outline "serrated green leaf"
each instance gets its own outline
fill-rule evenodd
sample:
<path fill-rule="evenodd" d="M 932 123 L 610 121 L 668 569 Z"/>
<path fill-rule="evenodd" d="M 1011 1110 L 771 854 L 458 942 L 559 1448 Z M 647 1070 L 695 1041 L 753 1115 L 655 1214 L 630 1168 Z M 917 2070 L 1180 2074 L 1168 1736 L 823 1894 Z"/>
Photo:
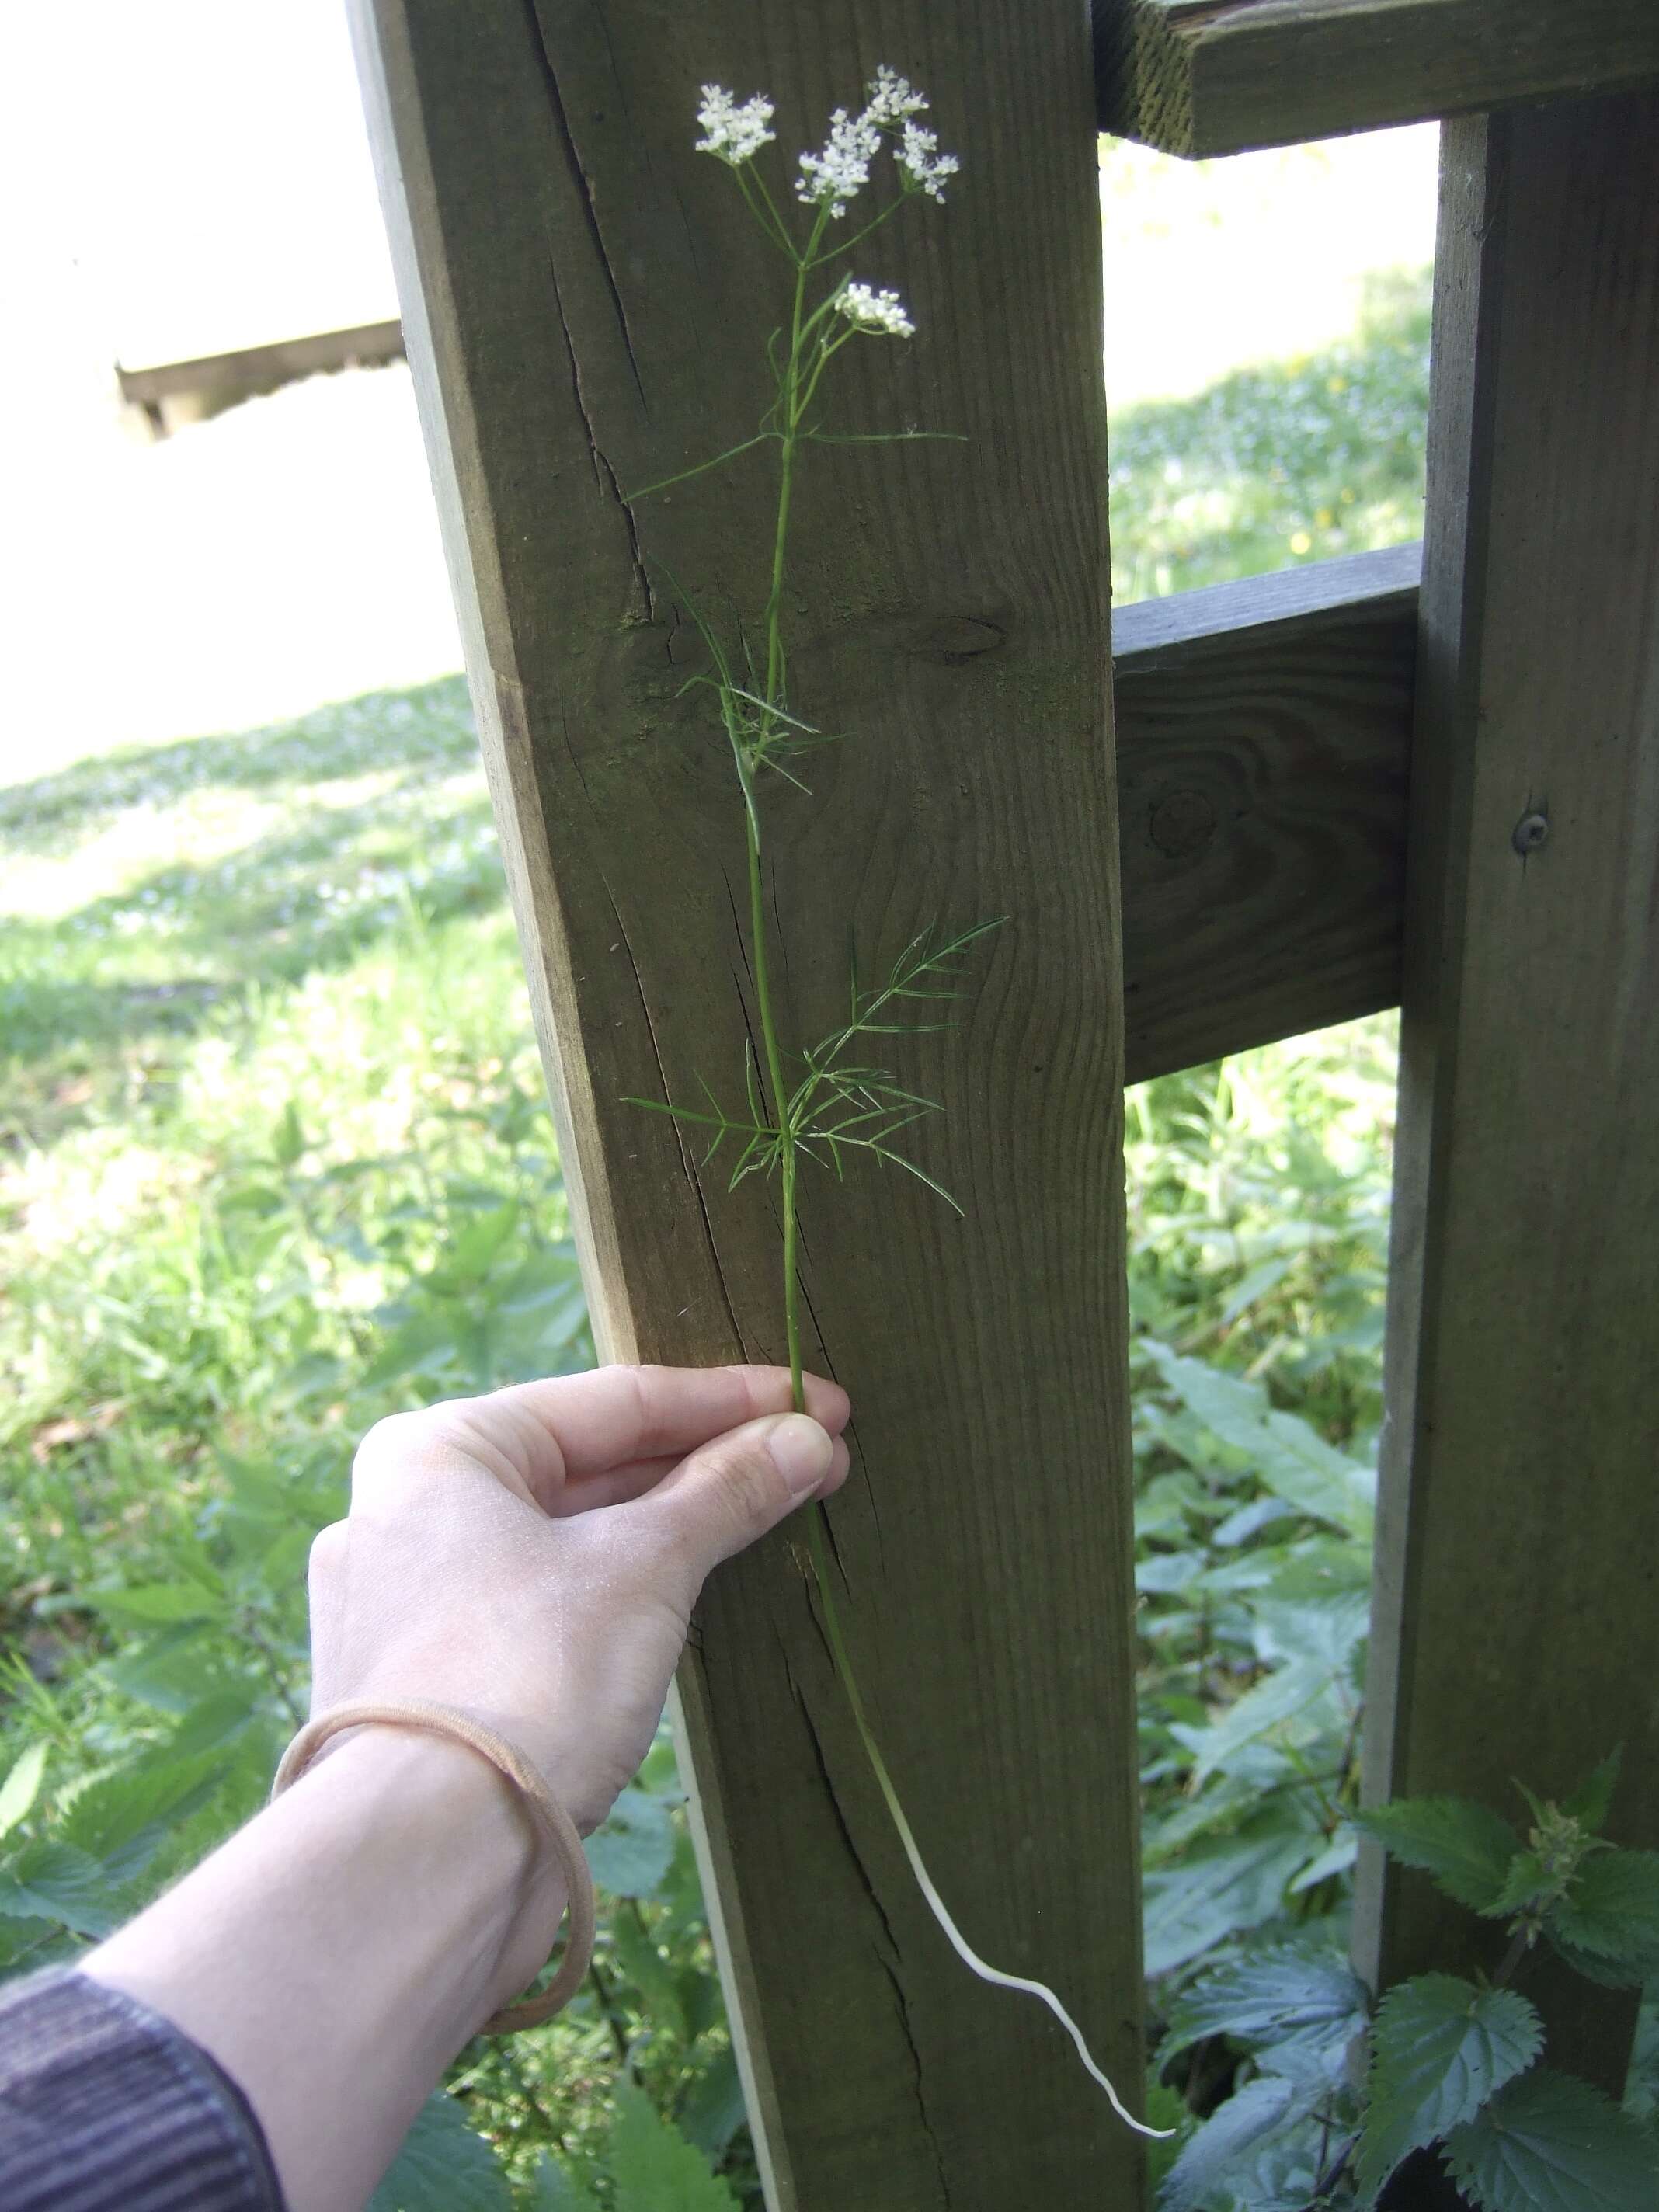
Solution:
<path fill-rule="evenodd" d="M 98 1778 L 77 1792 L 55 1823 L 55 1837 L 104 1862 L 112 1880 L 124 1883 L 140 1873 L 170 1826 L 193 1813 L 224 1778 L 228 1765 L 222 1752 L 207 1752 L 192 1758 L 155 1757 Z"/>
<path fill-rule="evenodd" d="M 1246 1745 L 1290 1729 L 1333 1690 L 1337 1677 L 1323 1660 L 1297 1660 L 1264 1677 L 1223 1711 L 1207 1729 L 1196 1733 L 1197 1758 L 1189 1784 L 1195 1790 L 1214 1772 L 1227 1765 L 1236 1753 Z"/>
<path fill-rule="evenodd" d="M 3 1838 L 21 1823 L 34 1805 L 44 1776 L 48 1755 L 48 1745 L 43 1740 L 27 1747 L 14 1764 L 0 1788 L 0 1838 Z"/>
<path fill-rule="evenodd" d="M 0 1914 L 9 1918 L 47 1918 L 80 1935 L 100 1937 L 108 1934 L 121 1917 L 120 1902 L 100 1865 L 87 1853 L 53 1839 L 31 1843 L 11 1858 L 0 1876 Z"/>
<path fill-rule="evenodd" d="M 507 2181 L 492 2149 L 469 2124 L 459 2102 L 441 2089 L 423 2104 L 390 2169 L 371 2198 L 366 2212 L 511 2212 L 512 2200 Z"/>
<path fill-rule="evenodd" d="M 1402 1800 L 1350 1816 L 1355 1827 L 1378 1842 L 1401 1863 L 1428 1872 L 1448 1894 L 1476 1911 L 1490 1911 L 1502 1891 L 1512 1861 L 1522 1847 L 1510 1825 L 1491 1809 L 1471 1801 L 1447 1796 Z"/>
<path fill-rule="evenodd" d="M 526 2212 L 600 2212 L 599 2201 L 586 2180 L 556 2160 L 551 2153 L 544 2153 L 532 2173 L 524 2200 Z"/>
<path fill-rule="evenodd" d="M 1456 1977 L 1431 1973 L 1405 1983 L 1384 1996 L 1373 2023 L 1366 2112 L 1357 2169 L 1362 2189 L 1373 2195 L 1411 2151 L 1441 2140 L 1470 2120 L 1502 2086 L 1532 2064 L 1542 2045 L 1542 2025 L 1534 2007 L 1516 1990 L 1474 1985 Z"/>
<path fill-rule="evenodd" d="M 722 2157 L 747 2115 L 735 2052 L 728 2046 L 720 2051 L 690 2089 L 680 2113 L 679 2124 L 687 2139 L 712 2160 Z"/>
<path fill-rule="evenodd" d="M 1622 1746 L 1615 1747 L 1563 1802 L 1560 1809 L 1592 1832 L 1599 1833 L 1608 1816 L 1622 1762 Z"/>
<path fill-rule="evenodd" d="M 674 1972 L 635 1909 L 623 1906 L 610 1917 L 608 1928 L 615 1962 L 638 1992 L 643 2011 L 651 2025 L 659 2033 L 666 2032 L 683 2043 L 686 2039 L 686 2027 Z"/>
<path fill-rule="evenodd" d="M 1522 1911 L 1555 1887 L 1558 1880 L 1548 1873 L 1538 1854 L 1529 1850 L 1518 1852 L 1510 1865 L 1498 1893 L 1487 1906 L 1479 1908 L 1486 1917 L 1500 1919 Z"/>
<path fill-rule="evenodd" d="M 653 2106 L 636 2084 L 623 2080 L 617 2089 L 617 2114 L 611 2136 L 608 2161 L 615 2212 L 740 2212 L 737 2199 L 726 2182 L 713 2174 L 702 2156 Z"/>
<path fill-rule="evenodd" d="M 1477 2118 L 1449 2136 L 1443 2155 L 1458 2187 L 1484 2212 L 1651 2212 L 1659 2197 L 1659 2146 L 1647 2130 L 1589 2083 L 1540 2066 L 1502 2091 Z"/>
<path fill-rule="evenodd" d="M 1310 1849 L 1310 1831 L 1289 1820 L 1267 1814 L 1236 1836 L 1197 1843 L 1177 1864 L 1148 1872 L 1143 1883 L 1146 1967 L 1150 1977 L 1164 1973 L 1206 1951 L 1228 1936 L 1260 1925 L 1282 1910 L 1286 1887 L 1305 1861 Z"/>
<path fill-rule="evenodd" d="M 630 1787 L 621 1792 L 602 1826 L 586 1840 L 585 1850 L 595 1882 L 617 1897 L 650 1898 L 668 1872 L 674 1852 L 674 1832 L 670 1799 Z"/>
<path fill-rule="evenodd" d="M 1605 1958 L 1590 1952 L 1578 1949 L 1557 1937 L 1551 1938 L 1553 1949 L 1570 1967 L 1595 1985 L 1613 1989 L 1626 1989 L 1643 1986 L 1650 1978 L 1649 1965 L 1644 1960 Z"/>
<path fill-rule="evenodd" d="M 1178 1996 L 1170 2008 L 1167 2035 L 1159 2054 L 1159 2068 L 1197 2040 L 1224 2033 L 1255 2048 L 1268 2044 L 1313 2052 L 1341 2054 L 1365 2021 L 1369 2004 L 1365 1989 L 1335 1953 L 1324 1956 L 1292 1945 L 1270 1946 L 1200 1977 Z"/>
<path fill-rule="evenodd" d="M 1167 2175 L 1158 2197 L 1160 2212 L 1194 2212 L 1211 2191 L 1224 2182 L 1229 2167 L 1249 2148 L 1273 2130 L 1289 2124 L 1308 2109 L 1310 2100 L 1288 2078 L 1264 2075 L 1245 2084 L 1218 2108 L 1191 2137 Z"/>
<path fill-rule="evenodd" d="M 1643 1963 L 1648 1972 L 1659 1970 L 1659 1852 L 1613 1849 L 1595 1850 L 1581 1863 L 1565 1898 L 1551 1910 L 1545 1923 L 1549 1934 L 1576 1950 L 1589 1952 L 1602 1959 Z"/>

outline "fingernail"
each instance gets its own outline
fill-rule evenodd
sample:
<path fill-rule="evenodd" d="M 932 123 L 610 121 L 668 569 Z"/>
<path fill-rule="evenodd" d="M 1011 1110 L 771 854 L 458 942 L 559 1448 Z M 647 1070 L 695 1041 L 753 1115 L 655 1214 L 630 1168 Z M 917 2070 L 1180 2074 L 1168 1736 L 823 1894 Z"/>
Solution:
<path fill-rule="evenodd" d="M 780 1419 L 768 1436 L 768 1448 L 791 1494 L 799 1498 L 807 1497 L 819 1486 L 830 1470 L 833 1449 L 830 1437 L 816 1421 L 803 1414 L 791 1414 Z"/>

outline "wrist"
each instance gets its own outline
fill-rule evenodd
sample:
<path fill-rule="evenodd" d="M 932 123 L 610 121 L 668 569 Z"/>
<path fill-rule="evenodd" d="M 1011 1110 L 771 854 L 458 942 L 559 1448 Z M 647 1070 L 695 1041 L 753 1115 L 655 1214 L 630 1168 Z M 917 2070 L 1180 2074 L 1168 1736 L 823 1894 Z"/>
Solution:
<path fill-rule="evenodd" d="M 375 1723 L 352 1729 L 324 1747 L 302 1783 L 329 1787 L 328 1816 L 357 1835 L 359 1847 L 386 1856 L 418 1894 L 429 1899 L 447 1930 L 445 1990 L 462 2041 L 529 1984 L 544 1965 L 555 1942 L 566 1902 L 564 1881 L 518 1789 L 483 1755 L 460 1742 L 412 1729 Z"/>

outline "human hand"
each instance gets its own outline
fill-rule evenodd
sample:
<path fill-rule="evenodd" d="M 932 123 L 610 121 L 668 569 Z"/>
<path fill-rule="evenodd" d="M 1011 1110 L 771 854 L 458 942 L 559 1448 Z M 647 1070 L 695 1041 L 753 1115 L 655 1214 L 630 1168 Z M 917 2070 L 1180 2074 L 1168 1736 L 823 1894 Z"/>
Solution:
<path fill-rule="evenodd" d="M 699 1589 L 710 1568 L 765 1533 L 808 1498 L 827 1496 L 846 1479 L 848 1399 L 836 1384 L 808 1377 L 810 1419 L 792 1414 L 788 1371 L 753 1366 L 702 1370 L 612 1366 L 390 1417 L 368 1431 L 356 1455 L 349 1516 L 319 1533 L 310 1561 L 314 1711 L 358 1701 L 429 1701 L 461 1708 L 525 1748 L 584 1833 L 598 1826 L 649 1747 Z"/>

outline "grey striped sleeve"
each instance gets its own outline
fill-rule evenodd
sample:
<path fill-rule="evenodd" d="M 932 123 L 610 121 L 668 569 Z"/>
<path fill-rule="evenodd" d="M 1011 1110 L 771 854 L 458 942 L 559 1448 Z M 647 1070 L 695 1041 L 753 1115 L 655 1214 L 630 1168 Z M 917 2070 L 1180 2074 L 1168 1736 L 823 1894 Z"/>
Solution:
<path fill-rule="evenodd" d="M 258 2120 L 240 2089 L 204 2051 L 149 2008 L 70 1970 L 53 1970 L 0 1990 L 0 2205 L 7 2212 L 284 2212 L 282 2194 Z"/>

